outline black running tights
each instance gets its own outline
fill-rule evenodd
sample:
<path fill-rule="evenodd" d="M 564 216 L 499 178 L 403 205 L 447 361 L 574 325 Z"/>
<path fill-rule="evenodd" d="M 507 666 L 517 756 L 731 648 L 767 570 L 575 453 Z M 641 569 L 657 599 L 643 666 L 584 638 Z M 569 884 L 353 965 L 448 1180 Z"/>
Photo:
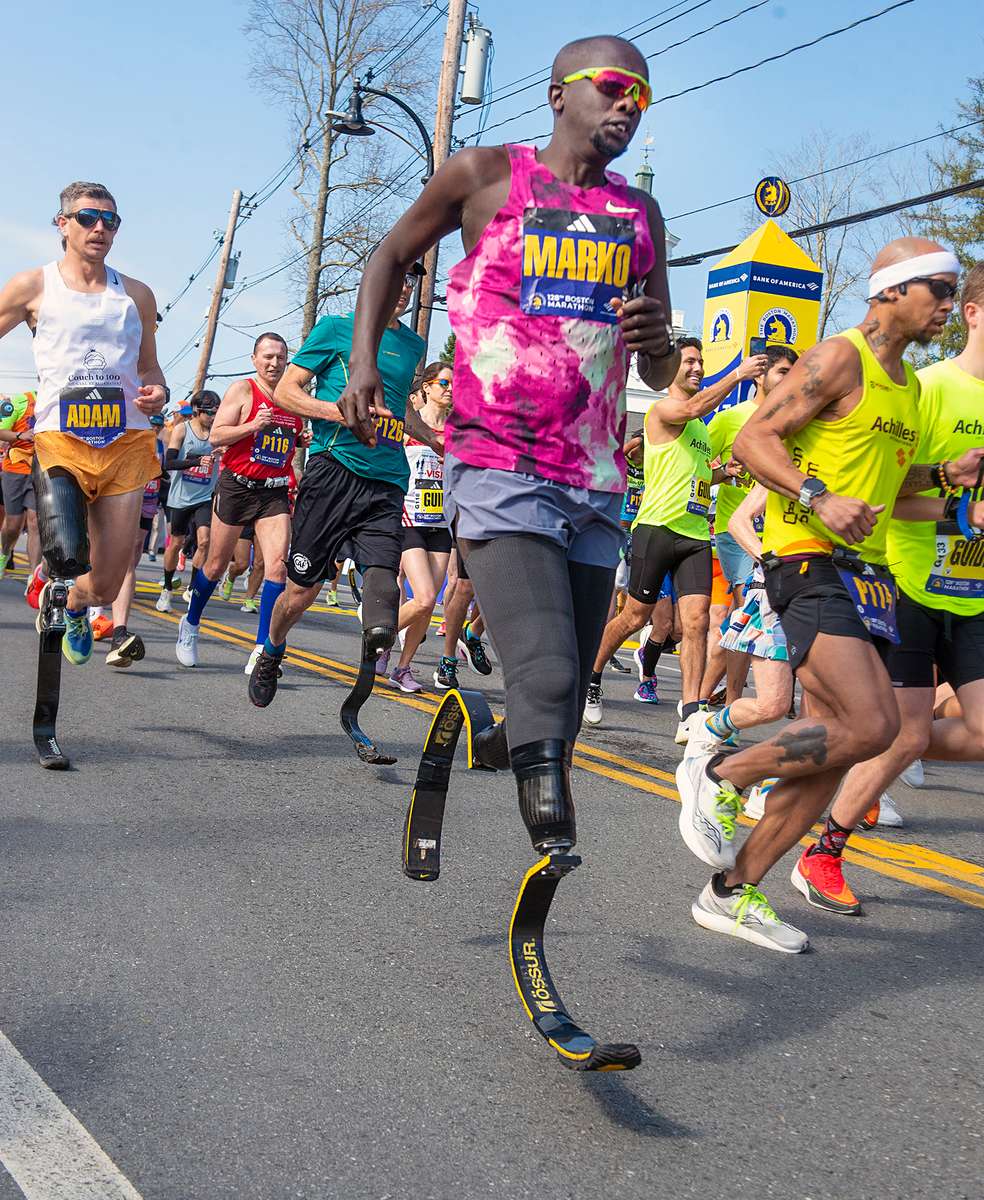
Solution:
<path fill-rule="evenodd" d="M 460 540 L 467 568 L 504 674 L 506 695 L 507 733 L 510 749 L 545 739 L 560 739 L 572 745 L 580 727 L 588 684 L 607 616 L 616 570 L 569 561 L 563 549 L 545 538 L 523 534 L 482 541 Z"/>

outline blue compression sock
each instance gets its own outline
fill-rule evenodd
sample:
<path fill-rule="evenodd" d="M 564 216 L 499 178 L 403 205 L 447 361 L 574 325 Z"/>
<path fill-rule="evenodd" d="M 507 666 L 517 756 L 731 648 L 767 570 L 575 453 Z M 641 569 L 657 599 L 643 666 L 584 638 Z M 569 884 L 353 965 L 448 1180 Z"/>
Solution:
<path fill-rule="evenodd" d="M 285 590 L 285 583 L 277 583 L 265 579 L 261 592 L 258 624 L 256 638 L 256 645 L 263 645 L 268 639 L 271 619 L 274 606 L 277 599 Z"/>
<path fill-rule="evenodd" d="M 206 577 L 202 568 L 197 568 L 194 574 L 191 589 L 192 594 L 186 618 L 189 625 L 198 626 L 205 607 L 217 585 L 218 580 L 213 581 Z"/>
<path fill-rule="evenodd" d="M 271 657 L 282 657 L 286 649 L 286 641 L 277 645 L 271 642 L 269 636 L 267 636 L 264 643 L 264 653 Z"/>

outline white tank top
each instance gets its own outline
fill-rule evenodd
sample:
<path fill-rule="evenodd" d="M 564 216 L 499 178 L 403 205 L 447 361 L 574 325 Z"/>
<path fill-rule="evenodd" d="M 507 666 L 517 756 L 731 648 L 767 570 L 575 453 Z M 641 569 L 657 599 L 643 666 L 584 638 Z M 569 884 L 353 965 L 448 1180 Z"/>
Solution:
<path fill-rule="evenodd" d="M 104 448 L 128 430 L 149 430 L 149 420 L 133 403 L 139 386 L 138 361 L 143 329 L 137 306 L 125 290 L 120 274 L 106 265 L 106 289 L 99 293 L 83 293 L 68 289 L 54 261 L 43 267 L 43 291 L 33 346 L 39 382 L 35 412 L 35 432 L 63 431 L 96 448 Z"/>
<path fill-rule="evenodd" d="M 432 448 L 408 438 L 405 448 L 410 470 L 408 490 L 405 496 L 402 522 L 405 527 L 413 526 L 439 528 L 448 526 L 448 520 L 444 513 L 443 502 L 443 461 Z"/>

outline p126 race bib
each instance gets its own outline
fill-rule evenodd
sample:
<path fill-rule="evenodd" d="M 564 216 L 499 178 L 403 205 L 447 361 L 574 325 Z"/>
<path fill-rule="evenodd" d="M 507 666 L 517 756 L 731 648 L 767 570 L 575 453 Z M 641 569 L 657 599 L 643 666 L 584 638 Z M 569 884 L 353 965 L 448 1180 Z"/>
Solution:
<path fill-rule="evenodd" d="M 617 312 L 612 302 L 622 297 L 629 284 L 635 229 L 632 219 L 597 213 L 578 213 L 560 209 L 531 207 L 524 214 L 520 306 L 523 312 L 535 316 L 550 315 L 613 324 L 617 321 Z"/>
<path fill-rule="evenodd" d="M 109 445 L 126 431 L 126 408 L 123 388 L 99 385 L 64 389 L 60 393 L 60 430 L 77 438 L 93 448 L 102 449 Z"/>

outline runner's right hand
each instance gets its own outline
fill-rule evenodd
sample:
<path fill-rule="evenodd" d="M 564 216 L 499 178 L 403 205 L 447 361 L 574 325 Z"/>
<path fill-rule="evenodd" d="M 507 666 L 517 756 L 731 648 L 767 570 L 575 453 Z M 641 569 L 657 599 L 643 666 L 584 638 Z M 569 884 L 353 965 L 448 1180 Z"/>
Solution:
<path fill-rule="evenodd" d="M 760 378 L 768 370 L 769 360 L 765 354 L 749 356 L 743 360 L 734 371 L 738 381 L 742 381 Z"/>
<path fill-rule="evenodd" d="M 885 505 L 871 506 L 862 500 L 826 492 L 816 499 L 813 506 L 817 516 L 827 529 L 839 537 L 848 545 L 855 545 L 865 540 L 874 530 L 878 515 L 884 511 Z"/>
<path fill-rule="evenodd" d="M 337 403 L 345 424 L 362 443 L 373 448 L 376 444 L 376 427 L 375 422 L 377 417 L 393 417 L 386 405 L 383 384 L 377 368 L 373 365 L 362 369 L 352 369 L 347 385 Z"/>
<path fill-rule="evenodd" d="M 258 431 L 268 427 L 274 423 L 275 419 L 273 412 L 269 407 L 263 406 L 259 410 L 256 416 L 251 423 L 253 430 Z"/>

